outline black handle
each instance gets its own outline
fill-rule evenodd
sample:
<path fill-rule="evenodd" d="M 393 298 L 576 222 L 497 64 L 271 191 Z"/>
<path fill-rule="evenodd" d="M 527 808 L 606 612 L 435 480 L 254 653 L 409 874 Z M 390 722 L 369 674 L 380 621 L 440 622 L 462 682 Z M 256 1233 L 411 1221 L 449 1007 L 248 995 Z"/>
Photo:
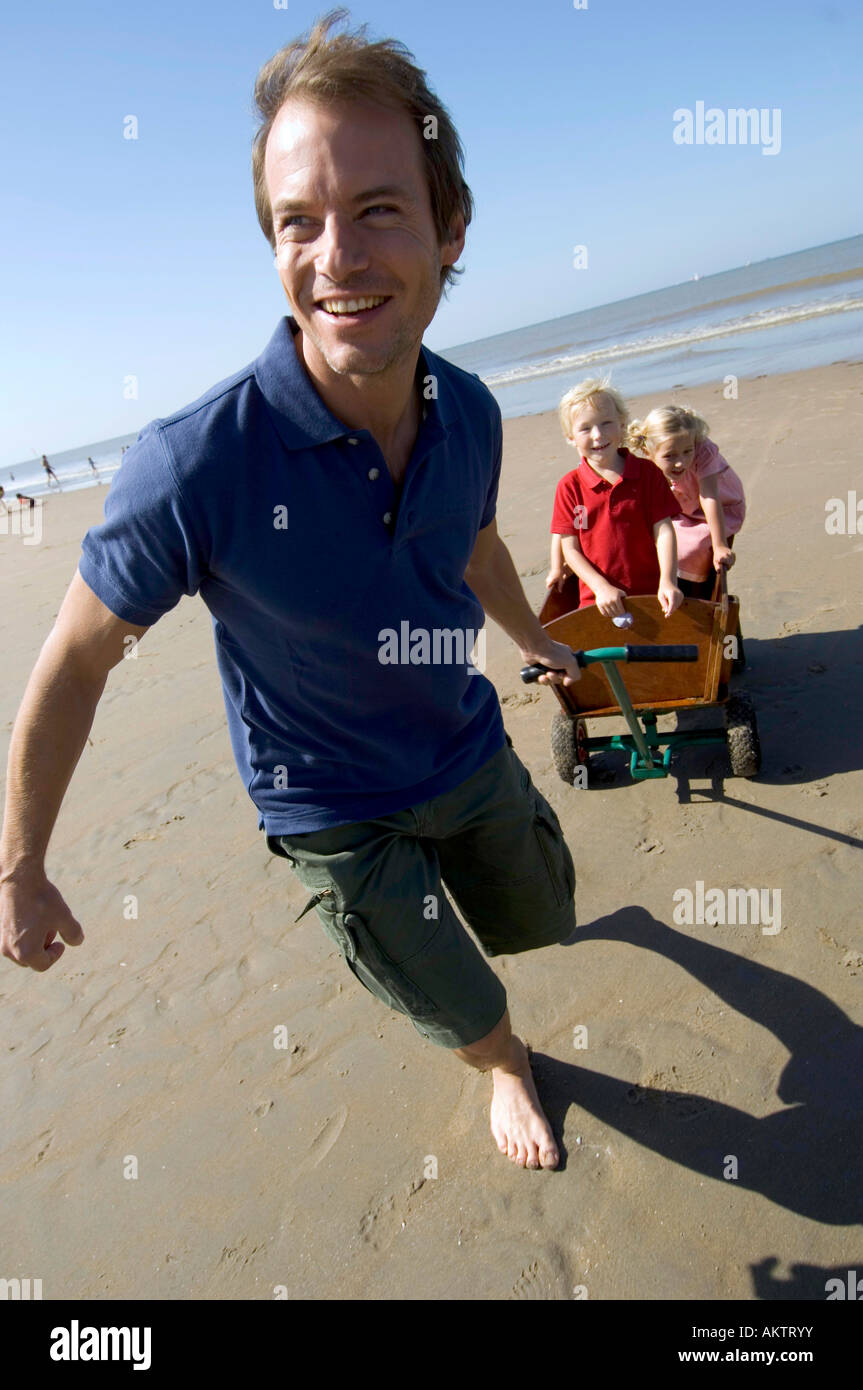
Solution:
<path fill-rule="evenodd" d="M 698 647 L 694 645 L 685 645 L 627 646 L 612 648 L 601 648 L 586 652 L 573 650 L 572 655 L 580 668 L 605 660 L 636 662 L 694 662 L 698 660 Z M 523 668 L 520 673 L 523 682 L 529 683 L 537 680 L 539 676 L 553 670 L 562 673 L 562 668 L 550 668 L 541 664 L 534 664 Z"/>
<path fill-rule="evenodd" d="M 551 668 L 542 664 L 532 664 L 521 669 L 520 674 L 522 681 L 526 683 L 535 682 L 540 675 L 553 671 L 564 675 L 563 668 Z M 584 668 L 587 664 L 584 659 L 584 653 L 580 651 L 573 651 L 572 655 L 579 667 Z"/>
<path fill-rule="evenodd" d="M 698 658 L 698 647 L 694 645 L 675 645 L 637 646 L 627 645 L 627 662 L 696 662 Z"/>

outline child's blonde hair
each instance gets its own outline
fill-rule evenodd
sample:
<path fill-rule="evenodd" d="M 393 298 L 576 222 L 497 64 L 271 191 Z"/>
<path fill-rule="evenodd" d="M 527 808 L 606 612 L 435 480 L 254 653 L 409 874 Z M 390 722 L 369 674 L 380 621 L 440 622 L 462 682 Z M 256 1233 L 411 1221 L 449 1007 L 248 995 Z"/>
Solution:
<path fill-rule="evenodd" d="M 626 434 L 629 421 L 629 411 L 620 393 L 611 386 L 608 379 L 587 379 L 573 386 L 562 398 L 559 405 L 559 417 L 563 434 L 567 439 L 571 439 L 571 423 L 574 412 L 583 404 L 593 404 L 599 396 L 607 396 L 613 403 L 618 415 L 622 432 Z"/>
<path fill-rule="evenodd" d="M 627 432 L 627 447 L 634 453 L 652 457 L 661 443 L 672 436 L 682 432 L 692 432 L 695 448 L 708 436 L 708 423 L 691 409 L 681 406 L 667 406 L 652 409 L 642 421 L 634 420 L 629 424 Z"/>

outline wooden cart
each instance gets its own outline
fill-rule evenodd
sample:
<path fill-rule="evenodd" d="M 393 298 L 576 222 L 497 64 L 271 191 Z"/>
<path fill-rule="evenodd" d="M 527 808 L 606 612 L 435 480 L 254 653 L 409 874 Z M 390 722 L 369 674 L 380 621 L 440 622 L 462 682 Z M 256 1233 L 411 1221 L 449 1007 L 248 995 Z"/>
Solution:
<path fill-rule="evenodd" d="M 574 686 L 550 685 L 561 708 L 552 725 L 552 753 L 558 774 L 569 784 L 590 785 L 587 774 L 591 752 L 611 748 L 629 751 L 631 775 L 637 779 L 667 776 L 672 753 L 686 745 L 727 744 L 733 776 L 754 777 L 760 769 L 761 757 L 755 710 L 748 695 L 729 688 L 733 673 L 743 668 L 738 599 L 728 594 L 725 570 L 719 571 L 712 600 L 690 599 L 666 619 L 656 596 L 628 596 L 625 601 L 633 625 L 623 631 L 593 606 L 578 610 L 578 581 L 568 578 L 562 590 L 549 592 L 538 618 L 550 636 L 581 655 L 582 677 Z M 658 733 L 657 715 L 702 706 L 722 708 L 724 720 L 717 728 Z M 630 730 L 627 735 L 588 736 L 587 718 L 625 717 Z M 521 673 L 524 680 L 535 680 L 544 668 L 531 666 Z M 672 655 L 668 648 L 692 648 L 686 657 Z M 639 655 L 629 661 L 624 653 L 632 649 Z M 626 663 L 626 683 L 617 663 Z M 655 661 L 643 650 L 656 647 Z"/>

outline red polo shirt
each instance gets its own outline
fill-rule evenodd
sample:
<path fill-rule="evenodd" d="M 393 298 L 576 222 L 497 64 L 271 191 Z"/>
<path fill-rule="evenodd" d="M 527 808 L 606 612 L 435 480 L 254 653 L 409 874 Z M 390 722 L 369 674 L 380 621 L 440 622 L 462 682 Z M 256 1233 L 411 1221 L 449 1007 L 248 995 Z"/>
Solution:
<path fill-rule="evenodd" d="M 658 521 L 679 515 L 682 510 L 660 469 L 652 462 L 621 449 L 617 451 L 625 460 L 623 473 L 615 484 L 607 483 L 583 457 L 580 465 L 561 479 L 556 490 L 551 532 L 563 536 L 577 535 L 584 555 L 607 580 L 629 594 L 655 593 L 659 584 L 660 573 L 653 528 Z M 580 608 L 595 604 L 595 595 L 580 581 Z"/>

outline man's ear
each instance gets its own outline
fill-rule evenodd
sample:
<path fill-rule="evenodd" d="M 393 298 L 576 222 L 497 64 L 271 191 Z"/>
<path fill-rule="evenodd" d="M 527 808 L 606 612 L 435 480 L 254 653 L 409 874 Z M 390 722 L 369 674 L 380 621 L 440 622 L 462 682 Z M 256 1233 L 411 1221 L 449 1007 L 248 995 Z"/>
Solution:
<path fill-rule="evenodd" d="M 466 226 L 464 217 L 462 213 L 457 213 L 451 221 L 449 234 L 442 244 L 441 249 L 442 265 L 451 266 L 457 262 L 463 251 L 466 238 Z"/>

